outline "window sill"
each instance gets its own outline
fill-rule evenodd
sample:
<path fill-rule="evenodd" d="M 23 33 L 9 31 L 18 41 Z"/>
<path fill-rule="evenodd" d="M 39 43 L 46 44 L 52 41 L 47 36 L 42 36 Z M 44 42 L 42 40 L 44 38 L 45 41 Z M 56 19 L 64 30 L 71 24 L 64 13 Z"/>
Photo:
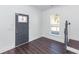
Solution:
<path fill-rule="evenodd" d="M 59 34 L 55 34 L 50 32 L 51 36 L 61 36 L 59 32 Z"/>

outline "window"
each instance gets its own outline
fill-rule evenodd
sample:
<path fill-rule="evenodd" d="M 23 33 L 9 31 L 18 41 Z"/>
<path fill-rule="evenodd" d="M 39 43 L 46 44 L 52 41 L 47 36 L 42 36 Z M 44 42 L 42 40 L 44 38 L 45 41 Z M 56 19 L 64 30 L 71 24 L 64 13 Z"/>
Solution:
<path fill-rule="evenodd" d="M 21 23 L 27 23 L 27 17 L 23 15 L 18 15 L 18 22 Z"/>
<path fill-rule="evenodd" d="M 57 15 L 53 15 L 51 16 L 50 17 L 50 21 L 51 29 L 50 27 L 51 31 L 52 34 L 57 34 L 58 36 L 60 29 L 59 25 L 60 27 L 60 17 Z"/>

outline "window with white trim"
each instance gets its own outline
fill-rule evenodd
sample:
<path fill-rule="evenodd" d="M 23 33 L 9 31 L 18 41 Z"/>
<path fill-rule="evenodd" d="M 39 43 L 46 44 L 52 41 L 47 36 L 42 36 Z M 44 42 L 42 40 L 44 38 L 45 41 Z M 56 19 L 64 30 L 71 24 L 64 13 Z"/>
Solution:
<path fill-rule="evenodd" d="M 50 29 L 52 34 L 54 34 L 59 35 L 60 27 L 60 17 L 57 15 L 51 15 L 50 18 L 50 25 L 51 25 Z"/>

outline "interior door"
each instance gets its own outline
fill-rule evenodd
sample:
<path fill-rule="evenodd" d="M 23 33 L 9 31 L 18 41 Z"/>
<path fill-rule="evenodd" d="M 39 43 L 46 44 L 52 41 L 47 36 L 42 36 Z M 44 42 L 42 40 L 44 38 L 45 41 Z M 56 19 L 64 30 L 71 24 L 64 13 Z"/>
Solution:
<path fill-rule="evenodd" d="M 15 36 L 16 41 L 15 39 L 15 45 L 17 46 L 24 43 L 28 42 L 29 36 L 29 16 L 28 15 L 20 14 L 16 13 L 15 16 L 16 23 L 15 28 L 16 26 L 15 33 L 16 31 Z"/>

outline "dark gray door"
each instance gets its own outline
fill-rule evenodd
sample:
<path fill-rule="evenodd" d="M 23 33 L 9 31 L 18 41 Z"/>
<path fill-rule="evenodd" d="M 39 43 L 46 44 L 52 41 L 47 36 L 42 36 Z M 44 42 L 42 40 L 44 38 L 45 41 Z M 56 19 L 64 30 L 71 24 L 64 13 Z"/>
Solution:
<path fill-rule="evenodd" d="M 16 20 L 15 18 L 16 22 L 15 28 L 16 26 L 15 33 L 16 31 L 15 36 L 15 40 L 16 38 L 15 42 L 16 40 L 15 45 L 17 46 L 26 42 L 28 42 L 29 36 L 29 16 L 28 15 L 20 14 L 16 13 L 15 16 Z"/>

